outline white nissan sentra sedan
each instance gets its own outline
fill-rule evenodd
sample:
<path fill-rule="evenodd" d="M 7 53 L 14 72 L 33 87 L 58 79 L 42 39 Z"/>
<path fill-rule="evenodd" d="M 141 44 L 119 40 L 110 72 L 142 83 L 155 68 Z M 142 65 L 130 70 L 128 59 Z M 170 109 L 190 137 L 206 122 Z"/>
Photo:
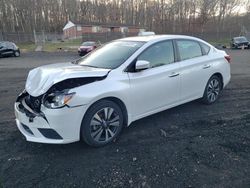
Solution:
<path fill-rule="evenodd" d="M 54 64 L 39 67 L 29 71 L 25 89 L 18 97 L 15 103 L 15 109 L 16 123 L 22 134 L 26 137 L 27 141 L 58 144 L 75 142 L 81 140 L 92 146 L 103 146 L 116 138 L 124 127 L 128 126 L 134 121 L 150 115 L 199 98 L 206 104 L 212 104 L 218 99 L 222 90 L 230 81 L 230 57 L 223 51 L 217 49 L 203 40 L 187 36 L 169 35 L 151 36 L 133 37 L 112 41 L 80 59 L 73 62 Z"/>

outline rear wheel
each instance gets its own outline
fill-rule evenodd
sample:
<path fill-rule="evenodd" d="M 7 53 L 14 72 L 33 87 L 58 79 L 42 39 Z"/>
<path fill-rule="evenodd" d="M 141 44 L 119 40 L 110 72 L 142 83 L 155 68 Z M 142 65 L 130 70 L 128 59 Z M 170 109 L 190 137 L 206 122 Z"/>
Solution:
<path fill-rule="evenodd" d="M 202 100 L 205 104 L 211 104 L 215 102 L 216 102 L 220 95 L 223 85 L 221 78 L 219 78 L 219 77 L 215 75 L 211 77 L 208 82 L 205 89 Z"/>
<path fill-rule="evenodd" d="M 120 133 L 122 129 L 123 125 L 123 114 L 120 107 L 115 103 L 112 101 L 107 100 L 103 100 L 96 103 L 92 106 L 90 108 L 86 113 L 82 122 L 81 129 L 81 136 L 84 141 L 89 145 L 97 147 L 105 145 L 109 143 L 115 139 Z"/>

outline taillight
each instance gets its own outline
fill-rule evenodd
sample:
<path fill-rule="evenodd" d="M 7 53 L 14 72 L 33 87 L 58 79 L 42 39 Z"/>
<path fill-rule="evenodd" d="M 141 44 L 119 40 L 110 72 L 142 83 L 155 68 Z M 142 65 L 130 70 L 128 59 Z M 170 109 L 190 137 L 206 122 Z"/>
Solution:
<path fill-rule="evenodd" d="M 226 55 L 225 58 L 229 64 L 230 62 L 231 64 L 231 57 L 228 55 Z"/>

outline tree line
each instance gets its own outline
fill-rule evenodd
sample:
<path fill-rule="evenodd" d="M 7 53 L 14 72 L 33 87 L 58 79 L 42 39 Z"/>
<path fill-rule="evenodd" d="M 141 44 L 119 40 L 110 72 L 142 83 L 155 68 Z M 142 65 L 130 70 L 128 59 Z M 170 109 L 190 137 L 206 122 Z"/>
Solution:
<path fill-rule="evenodd" d="M 249 10 L 250 4 L 249 0 L 0 0 L 0 32 L 23 32 L 30 33 L 34 31 L 57 32 L 61 32 L 64 25 L 70 20 L 74 22 L 86 24 L 134 25 L 139 26 L 148 30 L 152 30 L 158 33 L 185 33 L 214 31 L 216 33 L 231 31 L 239 31 L 243 25 L 247 28 L 250 24 L 249 20 L 250 18 Z"/>

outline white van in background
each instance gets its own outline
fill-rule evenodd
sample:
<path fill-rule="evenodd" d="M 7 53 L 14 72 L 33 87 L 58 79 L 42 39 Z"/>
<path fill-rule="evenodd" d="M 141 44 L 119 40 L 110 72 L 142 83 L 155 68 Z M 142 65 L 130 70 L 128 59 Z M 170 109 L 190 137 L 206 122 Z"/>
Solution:
<path fill-rule="evenodd" d="M 139 31 L 138 36 L 148 36 L 155 35 L 155 32 L 149 31 L 142 31 L 144 32 L 140 32 Z"/>

